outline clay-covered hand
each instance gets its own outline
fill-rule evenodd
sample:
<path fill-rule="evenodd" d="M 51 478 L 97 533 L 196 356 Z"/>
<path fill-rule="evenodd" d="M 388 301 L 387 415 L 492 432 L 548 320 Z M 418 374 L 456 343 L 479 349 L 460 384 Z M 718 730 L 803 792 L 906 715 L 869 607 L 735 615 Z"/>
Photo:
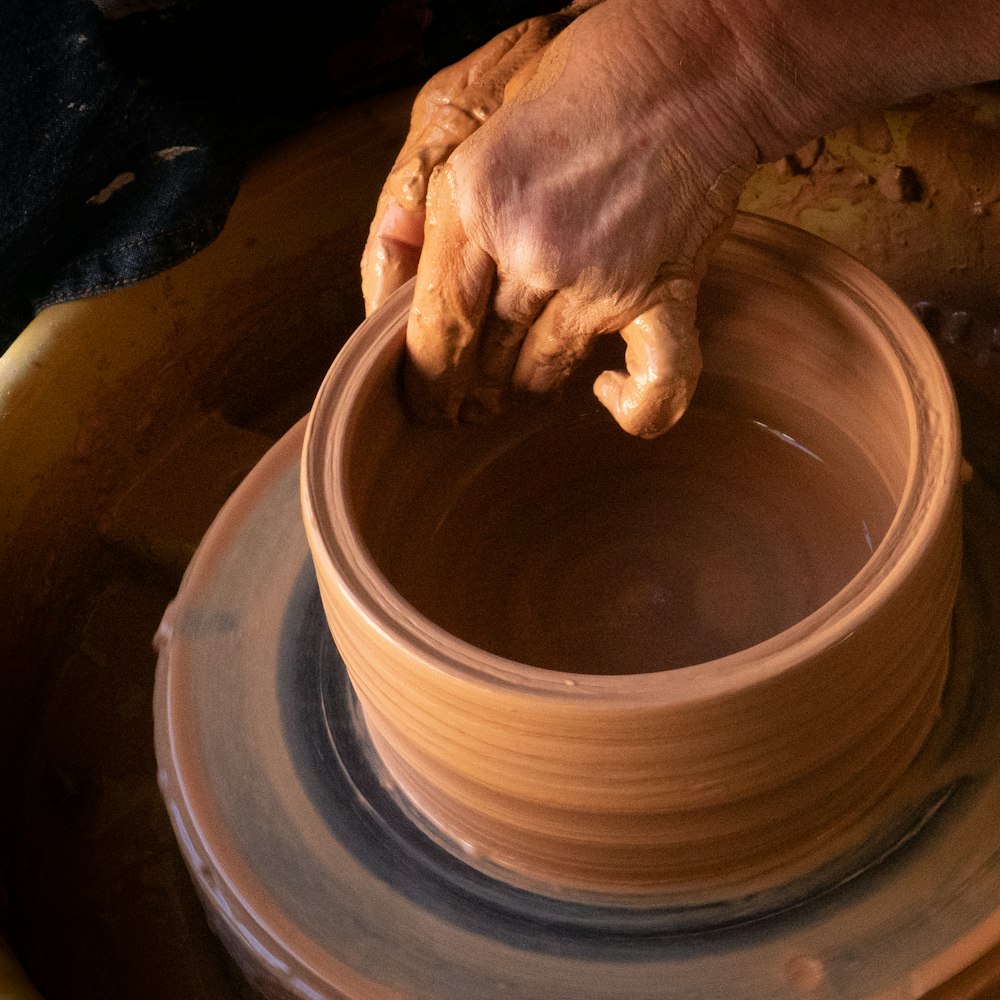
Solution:
<path fill-rule="evenodd" d="M 535 18 L 509 28 L 463 60 L 438 72 L 421 88 L 412 108 L 409 134 L 383 187 L 362 259 L 362 290 L 368 315 L 381 305 L 394 291 L 416 274 L 423 238 L 427 187 L 434 169 L 445 162 L 457 146 L 481 126 L 499 108 L 509 85 L 516 87 L 519 75 L 530 69 L 547 42 L 572 20 L 573 14 L 568 12 Z"/>
<path fill-rule="evenodd" d="M 694 320 L 696 293 L 709 257 L 728 229 L 744 182 L 758 154 L 743 117 L 740 50 L 708 1 L 665 5 L 650 0 L 606 0 L 575 19 L 521 72 L 520 87 L 435 170 L 427 191 L 423 246 L 408 329 L 408 395 L 419 416 L 454 419 L 464 407 L 495 407 L 507 389 L 542 394 L 558 387 L 599 335 L 620 330 L 626 343 L 625 370 L 602 373 L 593 389 L 625 430 L 649 438 L 669 428 L 686 409 L 702 366 Z"/>
<path fill-rule="evenodd" d="M 520 25 L 430 82 L 415 106 L 412 131 L 379 203 L 364 261 L 365 295 L 369 311 L 418 269 L 407 334 L 409 395 L 414 408 L 425 417 L 455 419 L 464 407 L 494 407 L 507 389 L 543 393 L 557 386 L 600 334 L 620 329 L 627 345 L 624 371 L 601 374 L 594 391 L 624 428 L 651 437 L 671 426 L 688 404 L 700 367 L 695 318 L 695 294 L 711 254 L 728 229 L 745 178 L 758 158 L 772 159 L 862 112 L 938 88 L 994 78 L 1000 71 L 1000 6 L 993 0 L 958 0 L 946 11 L 934 0 L 813 0 L 808 4 L 778 0 L 580 0 L 561 15 Z"/>

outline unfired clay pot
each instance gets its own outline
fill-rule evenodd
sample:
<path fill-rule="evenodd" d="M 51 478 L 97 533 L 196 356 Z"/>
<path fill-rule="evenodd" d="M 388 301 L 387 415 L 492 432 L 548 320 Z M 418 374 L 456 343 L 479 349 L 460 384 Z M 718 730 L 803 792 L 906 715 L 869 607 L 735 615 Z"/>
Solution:
<path fill-rule="evenodd" d="M 475 426 L 428 429 L 409 420 L 399 392 L 399 370 L 410 289 L 403 289 L 357 331 L 332 368 L 312 410 L 303 454 L 302 496 L 306 529 L 329 625 L 351 678 L 373 757 L 423 830 L 477 868 L 536 891 L 571 898 L 624 901 L 723 899 L 787 882 L 863 841 L 877 824 L 877 804 L 903 775 L 933 725 L 948 665 L 950 623 L 960 569 L 960 445 L 954 395 L 935 350 L 908 309 L 862 266 L 813 236 L 759 218 L 742 216 L 711 266 L 698 305 L 706 370 L 691 409 L 676 428 L 654 443 L 627 438 L 593 400 L 589 383 L 620 347 L 611 337 L 556 401 L 543 405 L 522 402 Z"/>

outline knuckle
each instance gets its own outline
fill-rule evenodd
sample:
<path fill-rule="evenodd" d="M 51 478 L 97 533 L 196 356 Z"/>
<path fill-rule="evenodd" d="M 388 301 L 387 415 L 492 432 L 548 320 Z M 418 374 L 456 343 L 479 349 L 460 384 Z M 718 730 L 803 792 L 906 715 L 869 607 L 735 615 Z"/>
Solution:
<path fill-rule="evenodd" d="M 558 246 L 542 237 L 520 229 L 513 237 L 505 241 L 505 250 L 500 254 L 503 266 L 531 287 L 557 290 L 567 284 L 564 277 L 565 271 L 561 262 Z"/>
<path fill-rule="evenodd" d="M 569 287 L 577 277 L 567 253 L 566 226 L 548 210 L 531 211 L 522 206 L 512 207 L 508 201 L 498 213 L 498 264 L 530 287 L 552 291 Z"/>

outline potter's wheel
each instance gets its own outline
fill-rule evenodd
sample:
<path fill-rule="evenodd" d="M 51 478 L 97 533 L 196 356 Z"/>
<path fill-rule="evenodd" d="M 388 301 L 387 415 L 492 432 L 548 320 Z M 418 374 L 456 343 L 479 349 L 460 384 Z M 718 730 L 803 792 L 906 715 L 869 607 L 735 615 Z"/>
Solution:
<path fill-rule="evenodd" d="M 879 837 L 808 877 L 754 897 L 639 909 L 554 900 L 511 887 L 468 868 L 419 832 L 374 775 L 346 676 L 327 629 L 300 519 L 298 487 L 302 424 L 277 444 L 234 496 L 207 535 L 163 626 L 156 709 L 159 774 L 180 845 L 216 928 L 255 981 L 276 997 L 566 998 L 669 998 L 916 997 L 949 980 L 1000 942 L 1000 694 L 994 600 L 1000 589 L 998 566 L 968 545 L 954 632 L 954 662 L 940 719 L 924 751 L 882 809 Z M 996 496 L 977 475 L 966 489 L 966 538 L 991 538 L 1000 519 Z M 974 995 L 955 983 L 943 994 L 953 999 Z"/>

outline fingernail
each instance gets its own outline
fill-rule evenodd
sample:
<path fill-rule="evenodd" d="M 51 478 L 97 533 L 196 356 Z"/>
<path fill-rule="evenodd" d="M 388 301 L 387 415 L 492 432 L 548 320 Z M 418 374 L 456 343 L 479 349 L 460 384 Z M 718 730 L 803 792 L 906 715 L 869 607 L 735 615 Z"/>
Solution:
<path fill-rule="evenodd" d="M 424 234 L 425 212 L 421 210 L 410 211 L 403 208 L 394 202 L 387 209 L 381 221 L 379 228 L 379 234 L 382 238 L 394 240 L 407 245 L 419 248 L 423 246 Z"/>
<path fill-rule="evenodd" d="M 619 373 L 605 371 L 594 381 L 593 390 L 595 395 L 601 403 L 614 414 L 620 398 L 620 388 L 623 378 Z"/>

